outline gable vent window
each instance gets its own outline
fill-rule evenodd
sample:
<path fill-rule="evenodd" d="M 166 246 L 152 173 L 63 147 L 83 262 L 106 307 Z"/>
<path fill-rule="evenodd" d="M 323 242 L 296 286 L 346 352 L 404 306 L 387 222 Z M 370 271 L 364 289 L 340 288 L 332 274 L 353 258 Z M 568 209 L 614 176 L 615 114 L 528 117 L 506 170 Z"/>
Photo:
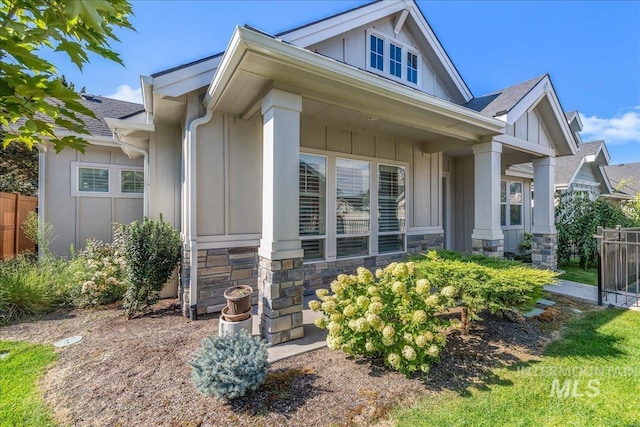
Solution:
<path fill-rule="evenodd" d="M 384 67 L 384 40 L 375 36 L 376 35 L 370 35 L 370 55 L 371 59 L 370 66 L 375 69 L 383 71 Z"/>
<path fill-rule="evenodd" d="M 399 47 L 393 44 L 390 44 L 390 74 L 391 74 L 397 77 L 402 77 L 402 48 Z"/>
<path fill-rule="evenodd" d="M 367 63 L 367 70 L 384 76 L 396 81 L 406 84 L 419 86 L 420 65 L 421 63 L 419 54 L 414 48 L 392 37 L 373 29 L 367 31 L 367 48 L 369 56 L 369 60 Z"/>

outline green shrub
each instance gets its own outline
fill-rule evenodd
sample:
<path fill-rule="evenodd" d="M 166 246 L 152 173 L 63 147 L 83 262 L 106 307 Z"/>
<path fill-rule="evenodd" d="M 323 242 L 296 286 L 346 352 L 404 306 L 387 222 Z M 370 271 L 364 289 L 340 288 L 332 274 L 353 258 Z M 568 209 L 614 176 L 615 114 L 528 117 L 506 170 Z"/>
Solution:
<path fill-rule="evenodd" d="M 73 275 L 66 261 L 50 257 L 42 257 L 38 262 L 34 257 L 26 256 L 18 256 L 16 259 L 0 263 L 0 323 L 5 323 L 26 316 L 34 315 L 48 312 L 60 307 L 69 305 L 71 301 L 70 293 L 73 282 Z"/>
<path fill-rule="evenodd" d="M 498 260 L 486 260 L 481 261 L 476 257 L 455 259 L 450 253 L 442 254 L 432 251 L 416 262 L 420 277 L 426 278 L 438 289 L 454 289 L 452 297 L 457 300 L 462 309 L 462 329 L 464 333 L 468 333 L 470 320 L 480 320 L 478 313 L 483 310 L 489 310 L 492 314 L 513 309 L 525 310 L 533 306 L 542 293 L 543 285 L 552 283 L 558 274 L 548 270 L 544 270 L 527 267 L 517 262 Z"/>
<path fill-rule="evenodd" d="M 356 276 L 341 275 L 331 284 L 332 294 L 326 289 L 317 290 L 317 295 L 322 301 L 311 301 L 309 306 L 312 310 L 322 312 L 323 316 L 316 320 L 316 326 L 328 329 L 327 345 L 330 349 L 343 351 L 349 354 L 383 358 L 386 365 L 407 375 L 417 370 L 428 371 L 431 364 L 435 362 L 447 339 L 443 331 L 447 324 L 435 314 L 442 313 L 449 302 L 445 295 L 453 289 L 442 289 L 442 293 L 431 293 L 431 286 L 426 279 L 416 281 L 413 263 L 392 263 L 383 270 L 376 270 L 376 277 L 367 269 L 359 267 Z"/>
<path fill-rule="evenodd" d="M 178 232 L 160 217 L 157 221 L 146 218 L 141 222 L 136 221 L 122 228 L 123 246 L 123 254 L 127 267 L 128 288 L 125 295 L 124 302 L 126 313 L 129 318 L 142 311 L 159 300 L 160 291 L 181 259 L 181 242 Z"/>
<path fill-rule="evenodd" d="M 254 338 L 245 331 L 237 334 L 228 334 L 221 337 L 208 337 L 203 340 L 200 352 L 195 354 L 193 360 L 189 363 L 192 367 L 192 379 L 197 390 L 204 395 L 227 399 L 231 399 L 243 396 L 250 390 L 255 391 L 265 380 L 269 370 L 268 354 L 265 342 L 258 338 Z"/>
<path fill-rule="evenodd" d="M 77 279 L 78 284 L 74 301 L 75 305 L 82 307 L 105 305 L 122 300 L 127 289 L 126 279 L 126 265 L 121 246 L 120 232 L 121 228 L 117 227 L 114 230 L 114 243 L 106 243 L 92 239 L 87 240 L 86 246 L 73 261 L 78 267 Z"/>

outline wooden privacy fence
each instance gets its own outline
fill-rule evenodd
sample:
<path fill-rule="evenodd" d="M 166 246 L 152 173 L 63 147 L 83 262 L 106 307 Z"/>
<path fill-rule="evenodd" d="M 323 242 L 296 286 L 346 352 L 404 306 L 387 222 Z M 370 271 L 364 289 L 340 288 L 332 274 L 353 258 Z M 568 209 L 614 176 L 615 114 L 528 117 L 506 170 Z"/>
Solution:
<path fill-rule="evenodd" d="M 14 258 L 18 253 L 34 251 L 35 247 L 34 243 L 27 239 L 21 227 L 29 212 L 36 211 L 38 203 L 37 197 L 24 196 L 13 193 L 0 193 L 0 259 L 3 260 Z"/>

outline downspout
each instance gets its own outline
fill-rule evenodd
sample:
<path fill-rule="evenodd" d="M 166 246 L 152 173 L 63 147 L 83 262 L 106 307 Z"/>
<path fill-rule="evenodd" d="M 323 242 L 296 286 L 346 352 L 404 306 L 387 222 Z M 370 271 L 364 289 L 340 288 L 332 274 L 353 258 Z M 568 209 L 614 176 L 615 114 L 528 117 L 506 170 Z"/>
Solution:
<path fill-rule="evenodd" d="M 143 170 L 145 182 L 144 190 L 143 195 L 143 217 L 149 217 L 149 185 L 150 181 L 149 172 L 149 157 L 148 152 L 143 149 L 122 141 L 115 131 L 113 134 L 114 141 L 130 150 L 141 154 L 144 156 L 143 165 Z"/>
<path fill-rule="evenodd" d="M 189 125 L 187 133 L 188 176 L 187 200 L 189 211 L 188 213 L 187 230 L 190 254 L 189 298 L 190 320 L 197 320 L 197 305 L 198 299 L 197 295 L 198 263 L 197 220 L 197 196 L 196 169 L 197 156 L 196 154 L 197 132 L 197 127 L 210 121 L 214 111 L 208 108 L 204 116 L 194 119 Z"/>

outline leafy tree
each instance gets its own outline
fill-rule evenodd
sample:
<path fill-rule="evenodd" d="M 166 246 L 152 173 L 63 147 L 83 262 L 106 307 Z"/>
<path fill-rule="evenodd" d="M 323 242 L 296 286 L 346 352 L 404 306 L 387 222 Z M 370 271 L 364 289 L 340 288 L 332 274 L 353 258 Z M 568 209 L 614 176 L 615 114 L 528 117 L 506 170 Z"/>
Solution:
<path fill-rule="evenodd" d="M 17 193 L 27 196 L 36 196 L 38 191 L 38 152 L 35 148 L 31 149 L 24 145 L 20 144 L 13 144 L 4 148 L 0 148 L 0 192 Z"/>
<path fill-rule="evenodd" d="M 94 116 L 80 101 L 80 96 L 64 84 L 65 80 L 53 65 L 38 54 L 44 49 L 65 53 L 80 70 L 89 62 L 88 53 L 93 53 L 122 65 L 121 57 L 109 46 L 111 41 L 119 41 L 114 31 L 119 28 L 133 29 L 129 21 L 133 9 L 127 0 L 0 0 L 0 127 L 3 131 L 3 147 L 13 143 L 24 144 L 30 148 L 35 144 L 50 141 L 58 152 L 66 146 L 81 150 L 87 143 L 78 135 L 89 134 L 81 115 Z"/>

